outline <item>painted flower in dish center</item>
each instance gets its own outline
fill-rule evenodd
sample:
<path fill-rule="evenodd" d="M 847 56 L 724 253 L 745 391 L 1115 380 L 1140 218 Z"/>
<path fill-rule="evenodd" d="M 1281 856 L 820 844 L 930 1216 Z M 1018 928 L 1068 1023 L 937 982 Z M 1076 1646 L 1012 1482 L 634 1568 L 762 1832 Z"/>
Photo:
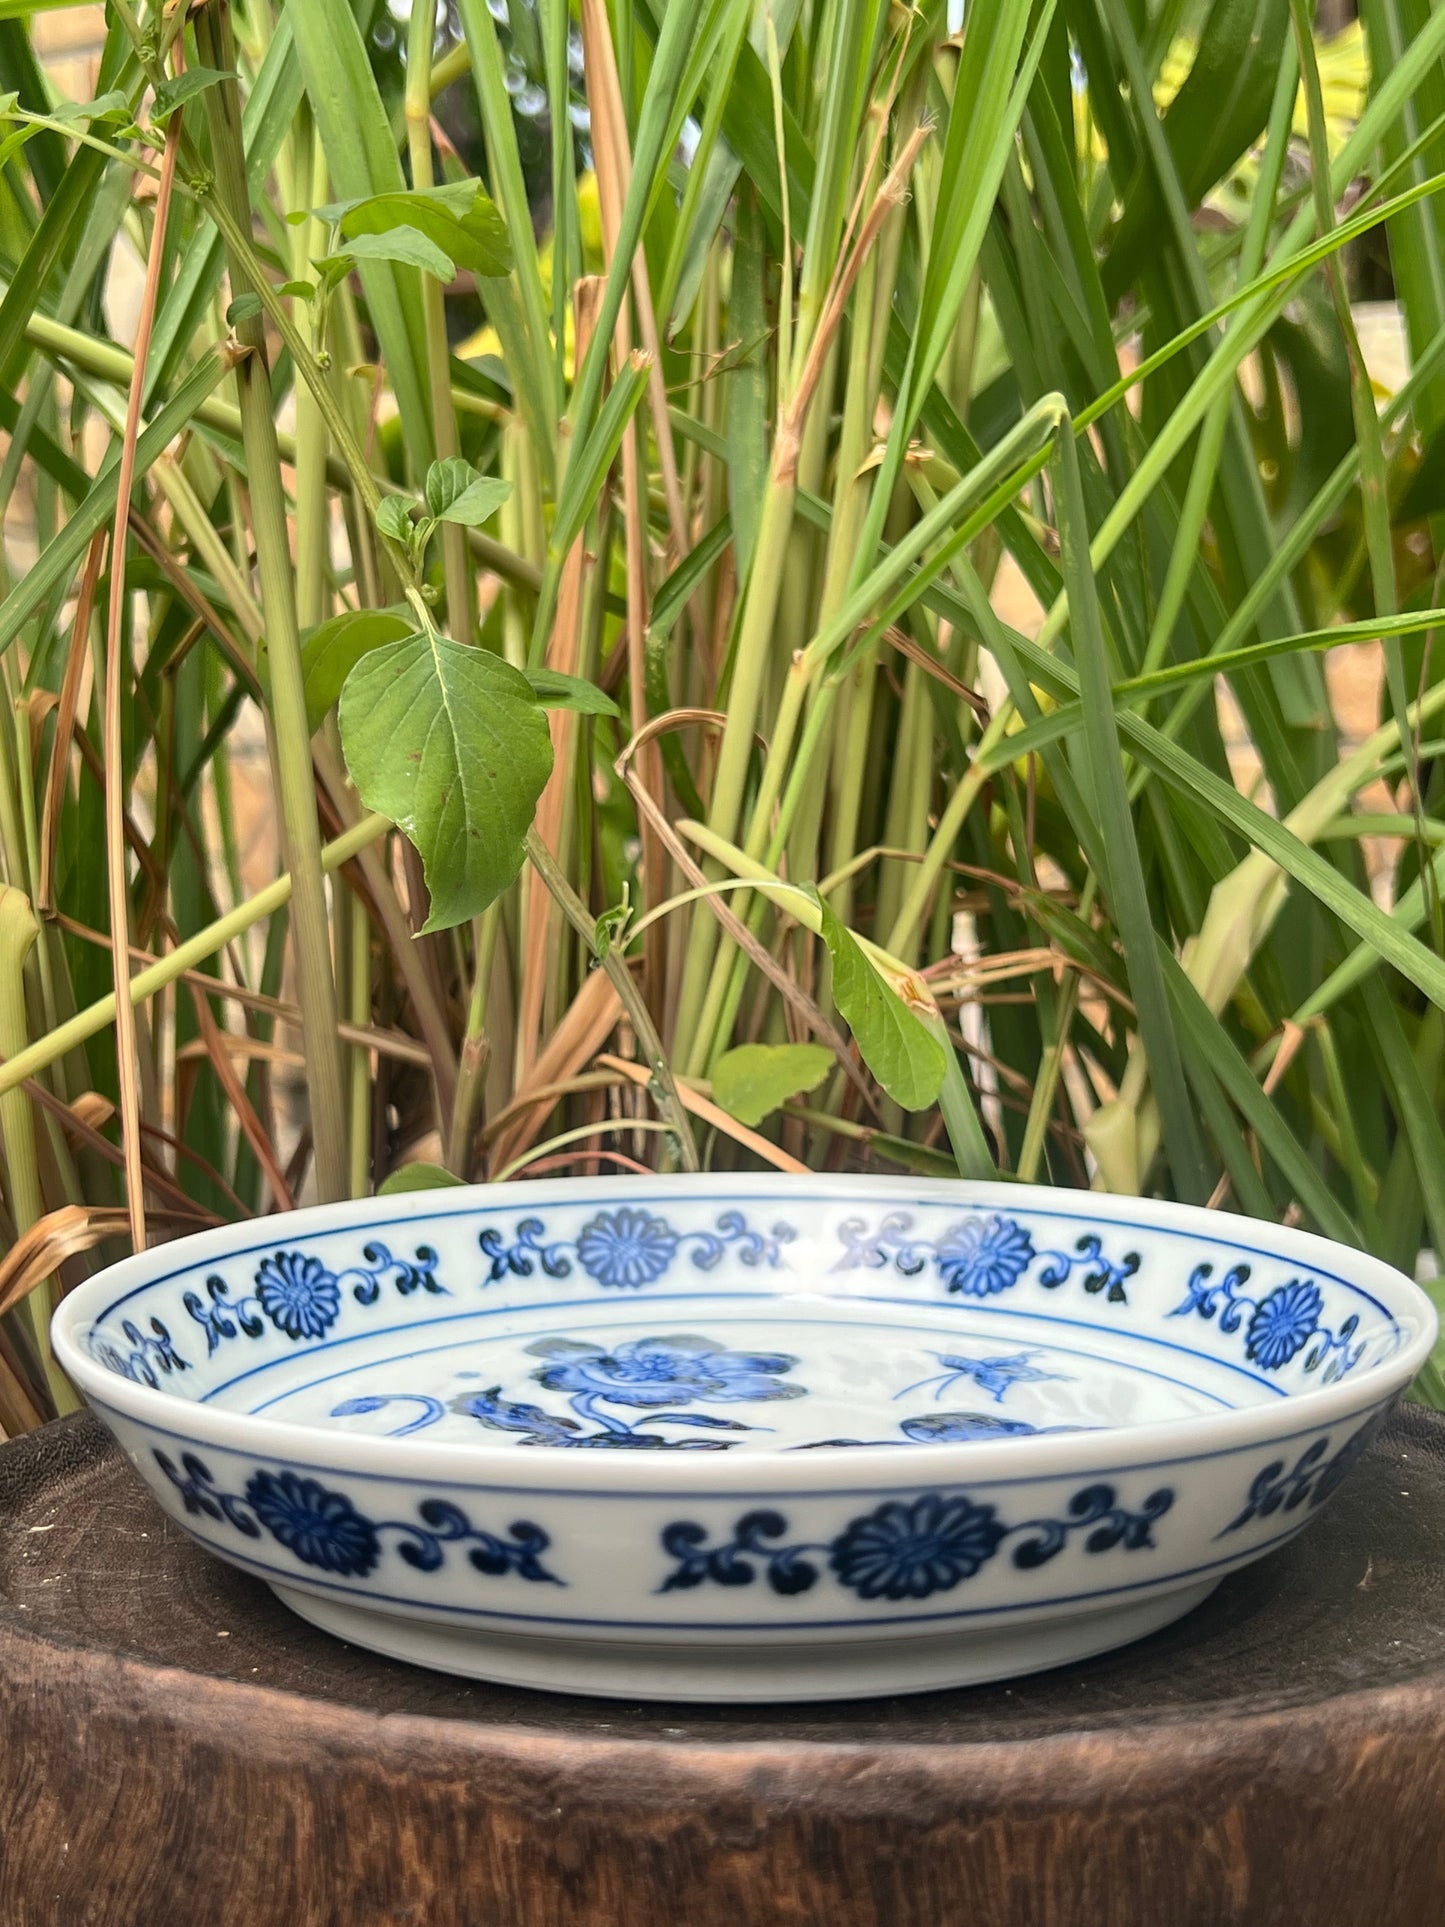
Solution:
<path fill-rule="evenodd" d="M 656 1409 L 695 1401 L 724 1402 L 794 1398 L 804 1394 L 804 1386 L 778 1382 L 798 1361 L 792 1355 L 736 1352 L 718 1348 L 712 1340 L 690 1335 L 642 1338 L 605 1351 L 603 1347 L 565 1339 L 543 1340 L 528 1348 L 533 1354 L 552 1360 L 533 1376 L 549 1390 L 600 1397 L 611 1403 Z"/>

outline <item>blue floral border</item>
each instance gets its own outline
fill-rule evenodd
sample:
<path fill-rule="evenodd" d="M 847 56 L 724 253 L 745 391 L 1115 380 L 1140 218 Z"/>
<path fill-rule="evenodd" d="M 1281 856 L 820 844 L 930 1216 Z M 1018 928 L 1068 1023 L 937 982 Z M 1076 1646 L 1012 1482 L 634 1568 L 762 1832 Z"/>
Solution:
<path fill-rule="evenodd" d="M 1072 1282 L 1125 1313 L 1131 1307 L 1128 1284 L 1141 1271 L 1141 1254 L 1132 1248 L 1108 1252 L 1098 1232 L 1080 1233 L 1070 1249 L 1036 1246 L 1030 1227 L 998 1210 L 961 1217 L 932 1239 L 917 1232 L 910 1212 L 890 1211 L 873 1227 L 862 1217 L 845 1218 L 836 1229 L 843 1249 L 833 1271 L 893 1269 L 900 1277 L 918 1277 L 931 1263 L 946 1293 L 987 1302 L 1011 1291 L 1027 1278 L 1049 1292 Z M 482 1227 L 476 1236 L 485 1266 L 482 1287 L 508 1276 L 566 1278 L 577 1268 L 604 1290 L 639 1291 L 664 1279 L 683 1252 L 698 1271 L 711 1271 L 729 1255 L 745 1266 L 777 1268 L 797 1229 L 783 1220 L 759 1230 L 738 1208 L 720 1212 L 712 1229 L 679 1230 L 663 1215 L 629 1203 L 593 1212 L 573 1237 L 551 1238 L 541 1216 L 521 1217 L 510 1237 L 494 1223 Z M 205 1334 L 207 1351 L 275 1329 L 297 1344 L 323 1339 L 337 1322 L 345 1294 L 362 1306 L 376 1304 L 387 1287 L 403 1298 L 417 1292 L 449 1296 L 437 1275 L 437 1252 L 424 1243 L 407 1259 L 376 1239 L 363 1246 L 364 1263 L 332 1272 L 314 1252 L 278 1247 L 263 1257 L 247 1290 L 239 1294 L 220 1272 L 182 1294 L 183 1310 Z M 1197 1265 L 1173 1317 L 1198 1316 L 1229 1336 L 1242 1332 L 1244 1359 L 1273 1376 L 1304 1352 L 1302 1370 L 1329 1384 L 1354 1369 L 1367 1349 L 1354 1312 L 1335 1325 L 1326 1322 L 1324 1294 L 1315 1278 L 1301 1275 L 1258 1295 L 1246 1291 L 1253 1267 L 1237 1262 L 1219 1276 L 1208 1261 Z M 150 1387 L 191 1366 L 165 1321 L 152 1315 L 147 1332 L 133 1319 L 123 1320 L 119 1339 L 93 1327 L 86 1340 L 93 1356 L 108 1369 Z"/>

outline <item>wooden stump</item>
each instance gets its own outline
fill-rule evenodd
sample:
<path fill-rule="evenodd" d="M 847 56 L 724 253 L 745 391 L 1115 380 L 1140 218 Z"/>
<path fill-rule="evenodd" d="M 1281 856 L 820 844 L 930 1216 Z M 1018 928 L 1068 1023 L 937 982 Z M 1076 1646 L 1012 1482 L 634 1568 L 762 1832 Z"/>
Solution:
<path fill-rule="evenodd" d="M 0 1450 L 0 1927 L 642 1927 L 1380 1927 L 1430 1927 L 1445 1914 L 1445 1421 L 1408 1407 L 1304 1537 L 1232 1580 L 1186 1620 L 1120 1653 L 1013 1684 L 849 1706 L 705 1709 L 579 1700 L 450 1680 L 342 1646 L 289 1615 L 260 1584 L 211 1560 L 164 1519 L 93 1420 L 81 1416 Z"/>

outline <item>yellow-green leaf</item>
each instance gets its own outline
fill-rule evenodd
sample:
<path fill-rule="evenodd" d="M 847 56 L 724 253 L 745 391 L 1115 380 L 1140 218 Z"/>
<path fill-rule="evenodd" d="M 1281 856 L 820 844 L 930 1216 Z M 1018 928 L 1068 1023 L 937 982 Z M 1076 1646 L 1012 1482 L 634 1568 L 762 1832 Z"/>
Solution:
<path fill-rule="evenodd" d="M 833 1062 L 832 1052 L 812 1042 L 776 1045 L 746 1044 L 724 1053 L 713 1066 L 713 1098 L 728 1114 L 753 1127 L 792 1096 L 811 1092 L 823 1081 Z"/>

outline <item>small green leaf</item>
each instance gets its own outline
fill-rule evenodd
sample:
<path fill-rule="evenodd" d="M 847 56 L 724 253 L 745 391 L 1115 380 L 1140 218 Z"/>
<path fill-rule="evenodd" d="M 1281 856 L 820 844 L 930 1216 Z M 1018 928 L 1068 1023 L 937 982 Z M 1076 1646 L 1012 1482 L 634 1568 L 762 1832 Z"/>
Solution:
<path fill-rule="evenodd" d="M 228 70 L 223 72 L 200 66 L 196 66 L 162 82 L 155 90 L 152 120 L 158 125 L 164 124 L 178 107 L 224 80 L 236 78 L 235 72 Z"/>
<path fill-rule="evenodd" d="M 348 244 L 363 235 L 380 236 L 402 227 L 418 230 L 460 267 L 484 277 L 506 276 L 512 266 L 512 251 L 502 218 L 478 182 L 472 180 L 432 189 L 382 193 L 354 203 L 318 210 L 322 218 L 336 219 Z"/>
<path fill-rule="evenodd" d="M 278 291 L 281 295 L 308 300 L 313 299 L 316 292 L 315 284 L 306 280 L 290 280 L 281 284 Z"/>
<path fill-rule="evenodd" d="M 430 273 L 441 282 L 448 284 L 455 279 L 455 262 L 430 236 L 413 227 L 400 225 L 379 234 L 361 234 L 347 241 L 344 253 L 326 257 L 327 261 L 379 260 L 416 266 Z"/>
<path fill-rule="evenodd" d="M 525 837 L 554 760 L 546 719 L 523 675 L 486 649 L 461 645 L 437 635 L 417 634 L 368 651 L 346 679 L 340 702 L 340 727 L 347 765 L 367 807 L 387 816 L 407 834 L 421 855 L 432 904 L 425 930 L 445 929 L 479 913 L 509 885 L 522 866 Z"/>
<path fill-rule="evenodd" d="M 819 899 L 822 935 L 833 961 L 833 1000 L 853 1034 L 866 1064 L 887 1094 L 904 1109 L 915 1111 L 928 1108 L 939 1096 L 947 1068 L 944 1049 L 930 1031 L 887 984 L 825 900 Z"/>
<path fill-rule="evenodd" d="M 402 496 L 387 496 L 382 499 L 375 512 L 375 524 L 382 534 L 404 545 L 410 544 L 413 531 L 411 512 L 412 505 L 408 499 Z"/>
<path fill-rule="evenodd" d="M 477 527 L 486 522 L 509 497 L 513 489 L 510 482 L 484 475 L 459 456 L 433 462 L 426 477 L 426 497 L 434 520 Z"/>
<path fill-rule="evenodd" d="M 301 652 L 308 725 L 313 734 L 338 700 L 350 670 L 371 650 L 414 633 L 415 624 L 411 618 L 389 611 L 346 611 L 313 629 L 304 639 Z"/>
<path fill-rule="evenodd" d="M 0 167 L 6 166 L 13 157 L 20 152 L 29 141 L 45 131 L 43 126 L 35 122 L 27 122 L 20 125 L 0 143 Z"/>
<path fill-rule="evenodd" d="M 317 270 L 318 284 L 323 294 L 329 294 L 344 281 L 355 265 L 352 255 L 342 253 L 313 258 L 312 265 Z"/>
<path fill-rule="evenodd" d="M 233 299 L 226 309 L 226 321 L 229 327 L 262 313 L 262 302 L 260 296 L 253 292 L 246 292 Z"/>
<path fill-rule="evenodd" d="M 718 1105 L 747 1126 L 755 1126 L 792 1096 L 811 1092 L 822 1082 L 834 1061 L 830 1050 L 813 1042 L 778 1045 L 744 1044 L 721 1055 L 713 1068 L 713 1096 Z"/>
<path fill-rule="evenodd" d="M 129 122 L 132 116 L 128 96 L 117 90 L 112 90 L 90 102 L 60 101 L 50 111 L 50 118 L 61 121 L 116 121 Z M 0 117 L 5 113 L 4 103 L 0 101 Z M 12 103 L 16 97 L 7 96 Z"/>
<path fill-rule="evenodd" d="M 443 1167 L 432 1163 L 414 1162 L 400 1167 L 387 1175 L 378 1188 L 377 1196 L 388 1196 L 440 1188 L 452 1188 L 464 1185 L 465 1180 Z"/>
<path fill-rule="evenodd" d="M 545 708 L 570 710 L 582 714 L 617 717 L 621 714 L 617 705 L 605 692 L 589 681 L 547 668 L 537 668 L 525 672 L 537 699 Z"/>
<path fill-rule="evenodd" d="M 620 941 L 631 917 L 628 885 L 624 881 L 622 901 L 600 914 L 595 922 L 593 942 L 594 954 L 599 962 L 603 961 Z"/>

